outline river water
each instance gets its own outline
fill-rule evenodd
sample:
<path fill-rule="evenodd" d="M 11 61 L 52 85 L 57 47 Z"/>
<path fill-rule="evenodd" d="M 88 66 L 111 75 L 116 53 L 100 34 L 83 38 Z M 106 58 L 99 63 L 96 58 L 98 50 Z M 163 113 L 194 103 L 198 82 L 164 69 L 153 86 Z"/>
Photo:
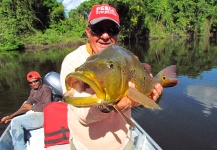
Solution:
<path fill-rule="evenodd" d="M 137 107 L 133 109 L 132 116 L 153 139 L 165 150 L 192 150 L 196 149 L 205 150 L 212 150 L 217 149 L 217 44 L 216 39 L 201 38 L 193 41 L 188 41 L 180 39 L 171 41 L 165 40 L 160 40 L 145 42 L 126 44 L 123 46 L 129 49 L 138 56 L 141 62 L 145 62 L 150 64 L 154 75 L 167 66 L 172 65 L 176 65 L 179 84 L 175 87 L 164 89 L 163 93 L 158 102 L 162 110 L 151 110 L 141 107 Z M 0 118 L 17 110 L 26 99 L 29 93 L 29 87 L 25 79 L 25 75 L 32 70 L 37 70 L 44 76 L 47 72 L 54 71 L 59 72 L 61 63 L 65 55 L 76 48 L 64 50 L 55 50 L 19 53 L 15 52 L 0 52 L 0 65 L 1 69 L 0 76 Z M 0 125 L 0 135 L 4 130 L 6 125 Z"/>

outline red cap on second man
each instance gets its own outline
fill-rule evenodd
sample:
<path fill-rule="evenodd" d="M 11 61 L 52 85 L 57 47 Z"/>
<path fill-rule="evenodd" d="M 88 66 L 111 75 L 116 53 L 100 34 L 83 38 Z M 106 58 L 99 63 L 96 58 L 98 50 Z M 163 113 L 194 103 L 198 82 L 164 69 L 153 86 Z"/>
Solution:
<path fill-rule="evenodd" d="M 119 16 L 116 10 L 116 9 L 111 6 L 107 4 L 104 4 L 100 5 L 94 5 L 89 15 L 88 20 L 88 24 L 89 22 L 92 26 L 93 25 L 103 20 L 107 20 L 107 19 L 112 21 L 116 23 L 119 27 L 120 25 Z"/>
<path fill-rule="evenodd" d="M 35 71 L 32 71 L 28 73 L 27 76 L 27 81 L 30 81 L 32 79 L 36 79 L 41 78 L 40 74 L 39 73 Z"/>

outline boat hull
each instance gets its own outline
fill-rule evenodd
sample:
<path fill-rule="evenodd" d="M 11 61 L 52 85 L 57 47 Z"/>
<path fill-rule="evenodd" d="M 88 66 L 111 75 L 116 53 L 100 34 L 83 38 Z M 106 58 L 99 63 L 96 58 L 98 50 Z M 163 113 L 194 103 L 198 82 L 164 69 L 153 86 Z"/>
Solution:
<path fill-rule="evenodd" d="M 160 146 L 143 130 L 133 118 L 131 118 L 134 123 L 135 123 L 136 127 L 137 128 L 131 128 L 132 134 L 132 138 L 135 148 L 135 150 L 162 150 Z M 34 130 L 30 132 L 30 136 L 28 136 L 30 142 L 28 142 L 27 149 L 30 150 L 35 150 L 35 148 L 38 150 L 46 150 L 46 148 L 44 148 L 43 142 L 44 139 L 43 134 L 44 136 L 43 128 L 35 130 Z M 0 138 L 0 149 L 3 150 L 13 150 L 12 139 L 11 140 L 10 129 L 10 123 Z M 51 150 L 53 149 L 57 149 L 54 147 L 58 147 L 62 150 L 70 150 L 70 148 L 69 144 L 65 145 L 62 145 L 52 146 L 54 148 L 49 148 L 51 147 L 47 148 Z M 61 146 L 61 148 L 59 147 Z"/>
<path fill-rule="evenodd" d="M 10 132 L 10 123 L 3 133 L 0 138 L 0 149 L 3 150 L 13 150 L 13 146 L 11 137 Z"/>

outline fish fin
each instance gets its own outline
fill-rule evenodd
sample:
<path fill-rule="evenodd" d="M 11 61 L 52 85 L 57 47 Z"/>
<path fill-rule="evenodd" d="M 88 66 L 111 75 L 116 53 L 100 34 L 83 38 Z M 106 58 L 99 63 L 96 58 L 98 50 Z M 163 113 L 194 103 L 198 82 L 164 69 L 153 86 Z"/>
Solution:
<path fill-rule="evenodd" d="M 143 63 L 143 66 L 146 71 L 150 74 L 152 73 L 152 69 L 150 65 L 146 63 Z"/>
<path fill-rule="evenodd" d="M 77 107 L 88 107 L 96 105 L 99 105 L 101 102 L 102 101 L 95 96 L 97 95 L 92 95 L 90 96 L 85 97 L 81 97 L 65 96 L 64 95 L 63 100 L 67 103 Z"/>
<path fill-rule="evenodd" d="M 117 106 L 118 105 L 113 105 L 114 108 L 118 111 L 121 116 L 125 121 L 126 122 L 132 127 L 135 128 L 135 125 L 132 120 L 127 117 Z"/>
<path fill-rule="evenodd" d="M 170 65 L 172 66 L 169 66 L 164 69 L 157 74 L 154 78 L 161 83 L 161 84 L 164 88 L 167 87 L 172 87 L 178 84 L 178 80 L 176 74 L 176 66 L 174 65 Z"/>
<path fill-rule="evenodd" d="M 159 105 L 153 100 L 140 92 L 133 88 L 129 88 L 127 95 L 127 97 L 131 98 L 130 99 L 143 105 L 144 107 L 154 109 L 161 109 Z"/>

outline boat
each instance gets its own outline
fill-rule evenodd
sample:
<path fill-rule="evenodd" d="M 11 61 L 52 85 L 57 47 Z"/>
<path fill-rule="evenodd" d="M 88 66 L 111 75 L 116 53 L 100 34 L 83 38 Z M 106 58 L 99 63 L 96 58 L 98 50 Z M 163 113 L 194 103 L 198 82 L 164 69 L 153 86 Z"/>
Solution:
<path fill-rule="evenodd" d="M 134 123 L 135 123 L 136 127 L 137 128 L 132 129 L 132 138 L 135 148 L 135 150 L 162 150 L 162 148 L 145 132 L 138 124 L 133 118 L 131 118 Z M 61 145 L 57 145 L 46 148 L 44 148 L 44 130 L 45 129 L 42 128 L 38 129 L 30 131 L 30 135 L 29 133 L 26 138 L 28 138 L 27 145 L 27 150 L 70 150 L 70 145 L 68 144 Z M 12 139 L 11 140 L 10 129 L 10 123 L 0 138 L 0 149 L 3 150 L 13 150 Z"/>
<path fill-rule="evenodd" d="M 70 150 L 70 144 L 68 144 L 56 145 L 45 148 L 44 143 L 44 128 L 40 128 L 38 129 L 33 130 L 25 132 L 25 138 L 27 142 L 27 150 Z M 135 128 L 131 128 L 129 129 L 133 132 L 131 137 L 133 141 L 135 148 L 135 150 L 162 150 L 162 149 L 141 127 L 132 117 L 131 119 L 134 123 L 136 127 Z M 51 87 L 54 97 L 53 97 L 55 101 L 60 101 L 62 92 L 59 78 L 59 74 L 55 72 L 50 72 L 45 75 L 44 79 L 44 83 Z M 9 124 L 3 133 L 0 138 L 0 149 L 3 150 L 13 150 L 12 137 L 11 139 L 10 128 L 10 124 Z M 57 85 L 53 85 L 54 82 Z"/>

